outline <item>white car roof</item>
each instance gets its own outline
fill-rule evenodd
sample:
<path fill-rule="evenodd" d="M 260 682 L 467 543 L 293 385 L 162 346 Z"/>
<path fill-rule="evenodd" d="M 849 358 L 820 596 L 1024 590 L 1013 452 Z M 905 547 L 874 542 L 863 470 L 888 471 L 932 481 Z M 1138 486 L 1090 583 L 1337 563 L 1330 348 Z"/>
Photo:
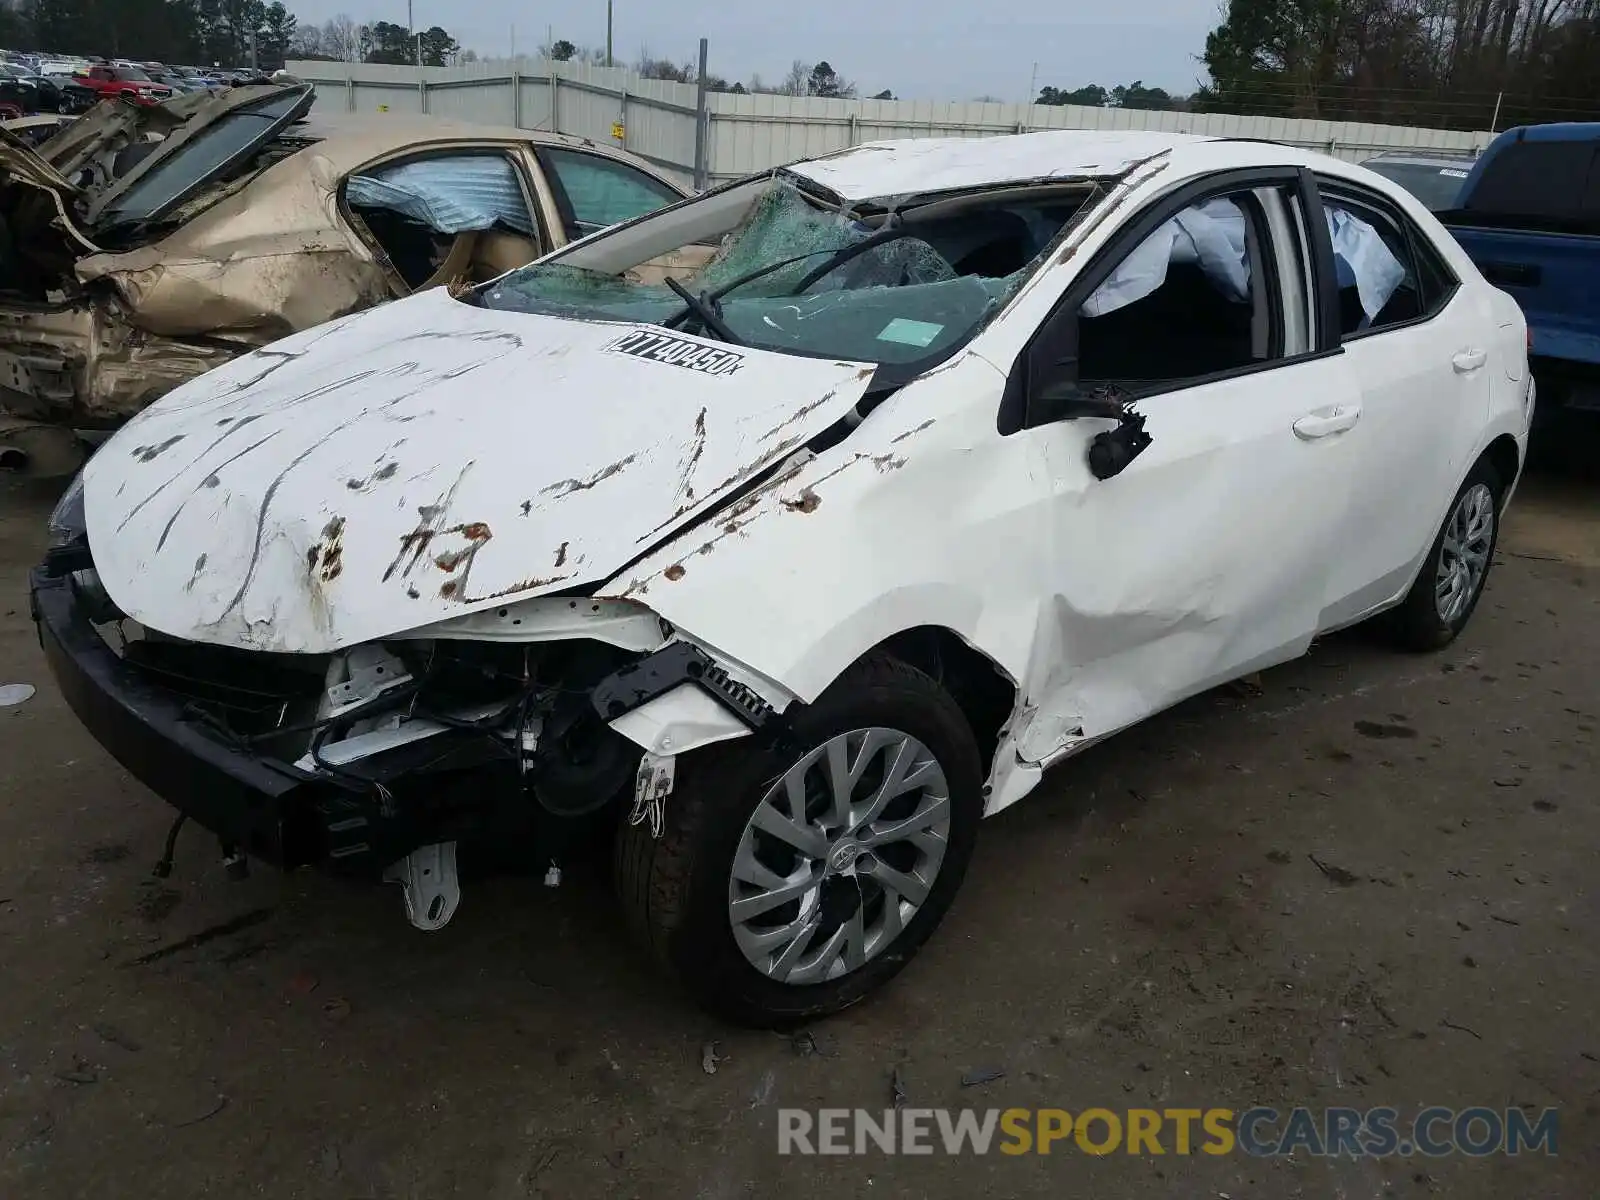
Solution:
<path fill-rule="evenodd" d="M 1201 136 L 1151 131 L 1062 130 L 989 137 L 904 139 L 865 143 L 829 156 L 792 165 L 787 169 L 832 191 L 843 200 L 854 201 L 1057 179 L 1117 177 L 1153 156 L 1215 140 Z"/>

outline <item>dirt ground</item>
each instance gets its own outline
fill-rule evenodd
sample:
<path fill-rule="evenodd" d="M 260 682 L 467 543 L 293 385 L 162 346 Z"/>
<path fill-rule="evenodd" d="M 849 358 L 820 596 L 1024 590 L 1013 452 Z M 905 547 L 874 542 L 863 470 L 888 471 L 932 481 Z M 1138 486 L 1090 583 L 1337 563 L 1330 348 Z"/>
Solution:
<path fill-rule="evenodd" d="M 151 878 L 171 813 L 110 761 L 65 711 L 38 654 L 23 591 L 51 498 L 36 490 L 0 488 L 0 683 L 34 683 L 34 698 L 0 711 L 0 1194 L 9 1197 L 697 1197 L 1058 1195 L 1224 1197 L 1592 1197 L 1600 1186 L 1600 1036 L 1594 999 L 1600 992 L 1600 482 L 1536 477 L 1524 486 L 1479 614 L 1459 644 L 1434 657 L 1403 657 L 1356 630 L 1265 676 L 1260 695 L 1213 692 L 1060 767 L 1033 798 L 988 823 L 958 906 L 926 950 L 884 995 L 814 1030 L 815 1043 L 721 1028 L 685 1004 L 626 941 L 598 863 L 548 891 L 535 874 L 470 886 L 450 928 L 427 936 L 406 925 L 396 890 L 358 890 L 309 874 L 228 880 L 209 839 L 190 828 L 170 880 Z M 887 1107 L 896 1069 L 912 1106 L 1040 1107 L 1461 1106 L 1560 1108 L 1557 1157 L 1351 1160 L 1114 1156 L 794 1159 L 775 1153 L 778 1107 Z M 962 1074 L 989 1066 L 1004 1077 L 964 1089 Z M 707 1075 L 702 1052 L 713 1040 L 722 1062 Z"/>

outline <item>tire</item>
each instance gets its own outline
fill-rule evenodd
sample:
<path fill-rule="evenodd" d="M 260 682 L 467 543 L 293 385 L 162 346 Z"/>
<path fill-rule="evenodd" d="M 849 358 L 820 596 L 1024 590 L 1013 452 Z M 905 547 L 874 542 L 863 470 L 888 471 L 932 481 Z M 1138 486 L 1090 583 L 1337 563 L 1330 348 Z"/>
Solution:
<path fill-rule="evenodd" d="M 1450 505 L 1444 521 L 1409 592 L 1393 614 L 1392 629 L 1401 648 L 1419 652 L 1435 651 L 1451 643 L 1468 623 L 1482 595 L 1497 547 L 1504 484 L 1487 460 L 1480 460 L 1464 481 Z M 1446 541 L 1452 542 L 1464 527 L 1457 522 L 1467 518 L 1469 531 L 1472 527 L 1467 508 L 1476 503 L 1476 512 L 1486 513 L 1487 535 L 1471 538 L 1473 560 L 1481 554 L 1481 568 L 1474 573 L 1468 568 L 1470 592 L 1456 602 L 1448 603 L 1438 596 L 1451 562 L 1464 563 L 1463 557 L 1453 554 Z"/>
<path fill-rule="evenodd" d="M 707 747 L 681 758 L 660 839 L 624 821 L 615 846 L 615 883 L 632 930 L 703 1008 L 733 1023 L 756 1028 L 784 1028 L 842 1010 L 891 980 L 931 935 L 954 898 L 970 861 L 983 808 L 981 759 L 973 733 L 955 701 L 927 675 L 889 656 L 871 655 L 854 666 L 795 718 L 788 753 L 747 738 Z M 868 763 L 851 793 L 855 816 L 871 811 L 865 798 L 880 782 L 888 759 L 905 747 L 914 766 L 906 778 L 928 782 L 891 800 L 880 821 L 848 822 L 818 838 L 815 858 L 755 827 L 759 808 L 767 819 L 778 811 L 766 800 L 805 758 L 830 746 Z M 747 878 L 752 861 L 781 874 L 786 863 L 810 876 L 798 897 L 747 919 L 735 933 L 734 903 L 778 882 L 747 883 L 734 880 L 736 855 Z M 942 856 L 930 870 L 925 856 L 939 846 L 938 836 L 883 841 L 849 867 L 840 862 L 860 852 L 852 838 L 880 836 L 914 812 L 917 826 L 928 826 L 943 796 L 946 815 Z M 814 924 L 791 967 L 750 946 L 780 926 L 801 927 Z M 899 897 L 877 881 L 892 876 L 901 885 L 928 883 L 925 896 L 908 917 Z M 820 811 L 832 812 L 826 772 L 820 765 L 806 774 L 806 787 Z M 854 964 L 825 952 L 838 940 L 857 949 Z M 887 741 L 869 755 L 861 750 Z"/>

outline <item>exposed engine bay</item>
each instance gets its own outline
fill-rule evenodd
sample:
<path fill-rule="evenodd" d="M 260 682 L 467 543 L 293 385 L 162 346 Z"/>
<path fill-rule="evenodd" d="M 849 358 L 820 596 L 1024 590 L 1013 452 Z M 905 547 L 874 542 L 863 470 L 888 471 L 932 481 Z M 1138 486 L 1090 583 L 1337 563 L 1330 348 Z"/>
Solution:
<path fill-rule="evenodd" d="M 649 720 L 620 733 L 622 720 L 683 687 L 719 715 L 692 728 L 705 742 L 776 728 L 776 710 L 694 645 L 670 639 L 672 629 L 638 606 L 584 598 L 547 602 L 593 624 L 601 636 L 525 641 L 475 640 L 495 620 L 508 632 L 535 616 L 519 605 L 501 609 L 454 636 L 367 644 L 325 655 L 266 654 L 179 640 L 142 627 L 117 611 L 91 569 L 71 572 L 71 587 L 124 665 L 181 707 L 181 720 L 227 751 L 301 776 L 317 788 L 285 808 L 276 847 L 221 842 L 229 869 L 243 874 L 247 852 L 292 864 L 324 863 L 343 874 L 382 878 L 404 884 L 407 912 L 419 929 L 440 929 L 458 904 L 457 843 L 489 852 L 499 862 L 507 848 L 525 863 L 536 853 L 550 887 L 560 883 L 562 858 L 599 832 L 614 828 L 631 799 L 633 824 L 656 819 L 671 787 L 672 753 L 650 754 Z M 156 873 L 169 872 L 180 819 Z"/>
<path fill-rule="evenodd" d="M 446 640 L 367 645 L 329 656 L 265 655 L 185 642 L 137 629 L 121 651 L 153 684 L 183 699 L 186 715 L 220 742 L 245 753 L 286 763 L 338 785 L 344 816 L 301 812 L 299 830 L 286 830 L 286 855 L 292 859 L 321 859 L 369 874 L 391 862 L 390 848 L 534 832 L 559 855 L 560 826 L 620 805 L 631 791 L 641 749 L 606 724 L 590 698 L 596 685 L 644 655 L 591 639 L 520 645 Z"/>

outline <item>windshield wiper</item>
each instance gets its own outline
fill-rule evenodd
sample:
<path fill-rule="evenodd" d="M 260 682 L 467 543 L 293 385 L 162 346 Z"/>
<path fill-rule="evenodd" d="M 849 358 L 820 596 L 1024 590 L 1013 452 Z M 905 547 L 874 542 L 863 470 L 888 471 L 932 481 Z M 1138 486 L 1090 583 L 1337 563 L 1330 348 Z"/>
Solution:
<path fill-rule="evenodd" d="M 784 259 L 758 268 L 739 277 L 710 293 L 710 299 L 719 300 L 736 289 L 787 266 L 804 261 L 819 254 L 829 254 L 830 258 L 807 274 L 793 294 L 797 294 L 843 263 L 885 243 L 906 236 L 898 214 L 892 214 L 886 224 L 859 242 L 829 250 L 818 250 Z"/>
<path fill-rule="evenodd" d="M 900 214 L 891 214 L 886 224 L 861 241 L 842 247 L 816 250 L 778 260 L 741 275 L 713 291 L 702 293 L 701 299 L 713 305 L 735 290 L 777 271 L 821 254 L 830 254 L 829 259 L 807 274 L 792 294 L 797 294 L 844 263 L 859 255 L 886 243 L 909 235 L 901 226 Z M 676 328 L 690 315 L 704 315 L 693 296 L 670 277 L 667 282 L 679 295 L 690 302 L 689 308 L 662 323 L 666 328 Z"/>
<path fill-rule="evenodd" d="M 889 223 L 864 240 L 836 251 L 829 259 L 806 274 L 795 287 L 791 294 L 798 295 L 835 270 L 863 254 L 890 242 L 909 236 L 908 232 L 901 228 L 898 214 L 892 214 Z"/>
<path fill-rule="evenodd" d="M 722 340 L 735 345 L 748 344 L 728 326 L 720 314 L 716 297 L 707 291 L 696 296 L 675 278 L 667 275 L 665 283 L 688 304 L 686 314 L 691 313 L 699 317 L 704 326 Z"/>

